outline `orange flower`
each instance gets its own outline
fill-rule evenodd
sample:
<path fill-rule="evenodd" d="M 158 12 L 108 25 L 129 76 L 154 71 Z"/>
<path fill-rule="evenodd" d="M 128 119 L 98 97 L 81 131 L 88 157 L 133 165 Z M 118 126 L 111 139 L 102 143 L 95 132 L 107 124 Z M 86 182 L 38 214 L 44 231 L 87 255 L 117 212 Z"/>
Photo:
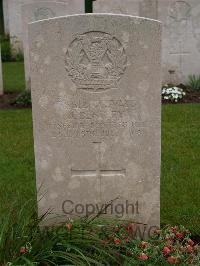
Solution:
<path fill-rule="evenodd" d="M 184 237 L 183 233 L 177 232 L 176 235 L 177 238 L 182 239 Z"/>
<path fill-rule="evenodd" d="M 27 248 L 23 246 L 23 247 L 20 248 L 20 252 L 21 254 L 25 254 L 29 251 L 28 250 Z"/>
<path fill-rule="evenodd" d="M 188 243 L 191 247 L 192 246 L 194 245 L 194 242 L 190 239 L 189 238 Z"/>
<path fill-rule="evenodd" d="M 69 224 L 66 224 L 66 227 L 70 232 L 73 226 L 70 222 Z"/>
<path fill-rule="evenodd" d="M 193 251 L 193 247 L 189 245 L 187 245 L 187 251 L 188 253 L 192 253 Z"/>
<path fill-rule="evenodd" d="M 142 241 L 139 246 L 140 248 L 145 249 L 148 245 L 148 243 L 144 241 Z"/>
<path fill-rule="evenodd" d="M 168 257 L 167 260 L 167 262 L 172 263 L 177 263 L 178 262 L 178 258 L 176 257 Z"/>
<path fill-rule="evenodd" d="M 148 259 L 148 257 L 145 253 L 141 253 L 139 257 L 139 259 L 143 261 Z"/>
<path fill-rule="evenodd" d="M 125 239 L 126 244 L 128 244 L 130 242 L 128 237 L 126 238 Z"/>
<path fill-rule="evenodd" d="M 126 228 L 127 232 L 130 233 L 134 232 L 136 225 L 133 223 L 131 223 L 127 225 Z"/>
<path fill-rule="evenodd" d="M 166 256 L 172 251 L 167 247 L 166 246 L 162 249 L 164 250 L 162 251 L 164 256 Z"/>
<path fill-rule="evenodd" d="M 115 238 L 114 241 L 115 245 L 119 246 L 121 242 L 119 238 Z"/>

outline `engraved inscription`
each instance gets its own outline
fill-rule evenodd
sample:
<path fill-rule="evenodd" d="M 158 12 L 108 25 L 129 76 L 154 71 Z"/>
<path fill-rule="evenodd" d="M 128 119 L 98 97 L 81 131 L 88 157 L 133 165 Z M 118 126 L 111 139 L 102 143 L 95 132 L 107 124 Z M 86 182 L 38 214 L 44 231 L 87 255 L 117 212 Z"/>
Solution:
<path fill-rule="evenodd" d="M 51 9 L 46 7 L 40 7 L 42 8 L 37 8 L 34 13 L 35 17 L 35 20 L 41 20 L 51 18 L 56 16 L 55 12 Z"/>
<path fill-rule="evenodd" d="M 74 96 L 72 97 L 59 97 L 56 99 L 55 106 L 57 112 L 60 112 L 60 107 L 62 112 L 62 117 L 56 121 L 52 120 L 50 123 L 51 131 L 56 138 L 89 138 L 94 137 L 111 138 L 120 135 L 122 131 L 129 127 L 131 120 L 136 122 L 139 118 L 138 113 L 138 105 L 137 101 L 133 98 L 119 97 L 121 98 L 109 99 L 111 98 L 103 99 L 89 100 L 88 97 L 78 97 Z"/>
<path fill-rule="evenodd" d="M 82 34 L 72 41 L 67 50 L 65 63 L 68 74 L 76 85 L 77 89 L 89 90 L 90 92 L 102 91 L 113 88 L 117 88 L 117 83 L 126 70 L 127 60 L 126 54 L 124 49 L 122 45 L 118 39 L 111 35 L 107 33 L 101 32 L 97 32 L 93 31 Z"/>
<path fill-rule="evenodd" d="M 115 169 L 109 170 L 111 169 L 106 169 L 102 168 L 102 164 L 101 161 L 102 157 L 101 150 L 101 142 L 94 142 L 94 145 L 98 146 L 96 147 L 98 152 L 97 153 L 96 159 L 97 163 L 97 168 L 92 170 L 83 170 L 77 169 L 79 170 L 71 169 L 72 178 L 73 177 L 95 177 L 98 179 L 99 183 L 100 200 L 102 200 L 102 184 L 101 179 L 104 177 L 125 177 L 126 175 L 126 170 L 124 169 Z"/>

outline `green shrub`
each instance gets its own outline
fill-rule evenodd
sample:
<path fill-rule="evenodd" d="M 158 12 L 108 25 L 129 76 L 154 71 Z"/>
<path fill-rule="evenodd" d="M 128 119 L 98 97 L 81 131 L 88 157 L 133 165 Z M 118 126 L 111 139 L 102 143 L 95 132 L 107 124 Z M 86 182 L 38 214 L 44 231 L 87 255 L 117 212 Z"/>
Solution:
<path fill-rule="evenodd" d="M 8 62 L 12 61 L 11 47 L 10 43 L 9 36 L 1 36 L 0 40 L 1 42 L 1 51 L 2 61 L 4 62 Z"/>
<path fill-rule="evenodd" d="M 25 90 L 21 92 L 17 97 L 15 103 L 20 106 L 25 107 L 30 107 L 32 103 L 31 98 L 31 91 L 29 90 Z"/>
<path fill-rule="evenodd" d="M 11 44 L 10 43 L 10 39 L 8 35 L 5 35 L 0 37 L 1 47 L 1 51 L 2 61 L 5 62 L 9 62 L 13 61 L 20 62 L 24 60 L 24 56 L 22 51 L 18 51 L 12 50 Z"/>
<path fill-rule="evenodd" d="M 196 76 L 197 75 L 189 75 L 189 79 L 188 86 L 193 90 L 200 90 L 200 75 Z"/>
<path fill-rule="evenodd" d="M 24 61 L 24 57 L 23 52 L 19 51 L 18 52 L 13 58 L 15 60 L 13 61 L 20 62 Z"/>

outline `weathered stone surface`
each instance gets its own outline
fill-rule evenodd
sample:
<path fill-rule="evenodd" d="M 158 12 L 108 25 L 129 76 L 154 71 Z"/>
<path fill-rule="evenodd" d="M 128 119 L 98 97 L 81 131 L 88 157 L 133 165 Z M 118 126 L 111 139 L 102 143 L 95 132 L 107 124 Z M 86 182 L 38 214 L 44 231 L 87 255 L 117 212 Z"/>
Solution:
<path fill-rule="evenodd" d="M 0 95 L 3 95 L 4 91 L 3 84 L 3 80 L 2 65 L 1 50 L 1 46 L 0 49 Z"/>
<path fill-rule="evenodd" d="M 8 0 L 3 0 L 3 10 L 4 24 L 4 30 L 5 34 L 9 34 L 9 23 L 8 8 Z"/>
<path fill-rule="evenodd" d="M 117 204 L 123 204 L 124 208 L 123 218 L 133 218 L 137 221 L 153 225 L 159 225 L 159 209 L 160 143 L 160 47 L 161 27 L 159 22 L 152 20 L 129 16 L 98 14 L 94 15 L 80 15 L 51 19 L 29 24 L 29 38 L 31 61 L 31 70 L 34 132 L 37 182 L 39 205 L 39 215 L 51 208 L 55 214 L 81 215 L 83 208 L 86 213 L 86 207 L 97 212 L 101 205 L 118 198 L 107 210 L 107 214 L 122 214 L 122 206 Z M 56 222 L 62 221 L 61 216 Z"/>
<path fill-rule="evenodd" d="M 189 74 L 198 74 L 199 76 L 200 70 L 200 0 L 179 1 L 175 1 L 167 0 L 163 1 L 159 0 L 158 3 L 158 19 L 162 21 L 163 23 L 162 48 L 163 47 L 162 59 L 163 63 L 163 79 L 162 77 L 164 83 L 173 83 L 177 84 L 187 82 Z"/>
<path fill-rule="evenodd" d="M 30 65 L 29 56 L 28 35 L 28 23 L 49 18 L 62 16 L 69 15 L 76 13 L 83 13 L 84 11 L 83 5 L 79 5 L 77 4 L 81 2 L 79 1 L 73 1 L 69 0 L 71 1 L 61 3 L 61 2 L 44 1 L 28 4 L 23 5 L 21 8 L 22 19 L 23 31 L 23 40 L 24 54 L 25 70 L 26 82 L 26 86 L 29 90 L 31 88 L 30 75 Z M 83 0 L 82 3 L 84 2 Z"/>
<path fill-rule="evenodd" d="M 187 83 L 188 79 L 188 75 L 193 74 L 199 75 L 200 71 L 200 17 L 200 0 L 190 0 L 186 1 L 174 0 L 124 0 L 123 1 L 117 0 L 96 0 L 94 3 L 94 11 L 97 13 L 108 12 L 135 15 L 157 19 L 163 22 L 162 47 L 163 47 L 162 54 L 162 79 L 163 83 L 172 83 L 176 84 L 183 83 Z"/>
<path fill-rule="evenodd" d="M 21 14 L 21 6 L 25 4 L 34 3 L 40 3 L 45 1 L 39 0 L 4 0 L 4 10 L 7 11 L 4 15 L 4 22 L 7 24 L 6 29 L 10 35 L 11 39 L 12 50 L 13 54 L 14 54 L 20 51 L 23 51 L 23 33 L 22 26 L 23 26 Z M 73 14 L 80 13 L 84 13 L 85 7 L 85 5 L 84 0 L 47 0 L 47 2 L 60 2 L 68 4 L 69 10 L 71 11 L 73 8 Z M 70 12 L 69 13 L 66 14 L 70 14 Z"/>
<path fill-rule="evenodd" d="M 123 0 L 125 1 L 117 0 L 97 0 L 93 2 L 93 11 L 96 13 L 107 13 L 124 14 L 135 15 L 135 16 L 139 15 L 140 1 L 141 0 Z"/>
<path fill-rule="evenodd" d="M 157 0 L 147 0 L 149 1 L 143 0 L 122 0 L 124 1 L 118 0 L 95 0 L 93 4 L 93 9 L 95 13 L 110 13 L 123 14 L 139 16 L 144 17 L 153 18 L 153 19 L 157 18 Z"/>

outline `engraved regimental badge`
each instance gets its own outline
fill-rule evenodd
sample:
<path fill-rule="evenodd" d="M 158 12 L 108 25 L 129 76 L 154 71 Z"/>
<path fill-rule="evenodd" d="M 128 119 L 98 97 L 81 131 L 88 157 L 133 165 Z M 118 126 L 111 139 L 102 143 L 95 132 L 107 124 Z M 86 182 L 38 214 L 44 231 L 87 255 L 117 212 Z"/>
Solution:
<path fill-rule="evenodd" d="M 124 49 L 122 45 L 119 40 L 107 33 L 94 31 L 92 32 L 88 32 L 80 35 L 72 41 L 67 50 L 65 63 L 68 74 L 76 85 L 78 89 L 93 91 L 100 91 L 118 87 L 117 86 L 117 83 L 126 70 L 127 61 L 127 57 Z"/>
<path fill-rule="evenodd" d="M 56 15 L 53 11 L 52 9 L 46 7 L 43 7 L 36 9 L 34 13 L 36 21 L 37 20 L 41 20 L 51 18 L 56 16 Z"/>

